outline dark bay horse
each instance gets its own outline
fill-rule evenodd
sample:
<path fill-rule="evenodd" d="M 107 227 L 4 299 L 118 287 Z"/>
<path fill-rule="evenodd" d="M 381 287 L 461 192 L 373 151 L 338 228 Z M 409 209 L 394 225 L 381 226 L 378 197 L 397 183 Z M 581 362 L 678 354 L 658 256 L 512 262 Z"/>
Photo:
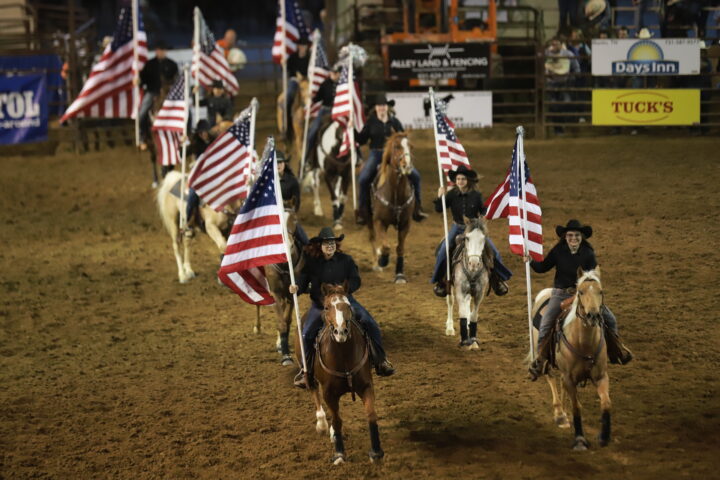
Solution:
<path fill-rule="evenodd" d="M 369 424 L 371 447 L 369 454 L 371 462 L 379 461 L 384 455 L 380 442 L 375 402 L 369 346 L 362 329 L 356 321 L 344 286 L 323 284 L 324 305 L 323 318 L 325 326 L 319 334 L 313 364 L 315 382 L 308 382 L 316 408 L 316 432 L 323 433 L 329 429 L 323 404 L 327 407 L 331 417 L 330 437 L 335 451 L 332 461 L 336 465 L 344 462 L 346 458 L 342 433 L 342 420 L 339 413 L 339 400 L 345 393 L 351 393 L 354 399 L 356 394 L 362 399 Z M 296 353 L 300 362 L 300 349 L 296 341 Z"/>
<path fill-rule="evenodd" d="M 590 446 L 583 433 L 580 403 L 578 399 L 578 385 L 590 380 L 596 387 L 601 407 L 601 429 L 598 439 L 600 446 L 607 446 L 611 437 L 611 401 L 609 395 L 608 358 L 602 318 L 603 300 L 603 292 L 599 267 L 594 270 L 586 272 L 578 270 L 577 292 L 574 297 L 569 312 L 559 327 L 560 331 L 555 353 L 557 367 L 561 374 L 564 392 L 570 397 L 573 409 L 574 441 L 573 450 L 585 450 Z M 569 426 L 563 407 L 563 396 L 555 383 L 555 379 L 547 376 L 552 391 L 555 422 L 559 426 L 565 428 Z M 537 294 L 532 311 L 534 316 L 552 293 L 550 289 L 546 289 Z"/>
<path fill-rule="evenodd" d="M 415 207 L 415 196 L 409 177 L 413 170 L 413 159 L 411 147 L 407 134 L 403 132 L 397 132 L 387 139 L 380 168 L 373 186 L 372 205 L 368 225 L 373 257 L 375 261 L 374 270 L 379 271 L 388 265 L 390 249 L 386 236 L 388 227 L 393 226 L 397 229 L 396 266 L 395 283 L 408 283 L 404 274 L 404 244 L 409 231 L 413 212 Z"/>

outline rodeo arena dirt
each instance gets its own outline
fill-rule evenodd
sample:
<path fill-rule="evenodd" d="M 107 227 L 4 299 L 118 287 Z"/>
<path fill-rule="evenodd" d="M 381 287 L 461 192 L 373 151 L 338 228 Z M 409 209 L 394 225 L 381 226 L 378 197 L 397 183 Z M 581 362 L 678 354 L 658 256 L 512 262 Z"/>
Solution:
<path fill-rule="evenodd" d="M 101 14 L 120 22 L 112 38 L 97 50 L 87 30 L 70 36 L 73 47 L 51 53 L 37 49 L 46 42 L 40 23 L 31 40 L 8 36 L 28 58 L 43 55 L 47 79 L 30 86 L 37 69 L 17 67 L 12 76 L 1 48 L 0 114 L 15 119 L 24 98 L 24 119 L 37 114 L 47 130 L 30 121 L 0 124 L 0 479 L 720 479 L 719 92 L 681 83 L 682 73 L 668 79 L 578 73 L 587 83 L 558 87 L 539 77 L 556 79 L 564 67 L 536 61 L 533 48 L 549 62 L 575 57 L 542 50 L 559 24 L 555 2 L 513 3 L 504 18 L 493 0 L 481 8 L 437 0 L 438 8 L 474 20 L 471 9 L 489 9 L 486 24 L 426 41 L 494 44 L 484 54 L 491 58 L 504 51 L 503 35 L 514 38 L 514 45 L 530 45 L 530 73 L 513 75 L 506 67 L 505 88 L 489 79 L 411 81 L 386 70 L 394 58 L 386 36 L 373 36 L 366 17 L 391 24 L 392 15 L 420 15 L 403 1 L 383 8 L 328 0 L 320 17 L 295 0 L 225 11 L 178 8 L 188 29 L 175 49 L 143 30 L 154 1 L 140 9 L 117 1 L 117 10 L 103 13 L 84 2 L 53 10 L 68 26 Z M 363 321 L 353 297 L 375 317 L 393 375 L 379 376 L 373 367 L 377 353 L 368 337 L 357 369 L 340 368 L 334 381 L 348 391 L 339 400 L 342 431 L 333 415 L 332 371 L 316 361 L 314 377 L 296 376 L 301 365 L 295 312 L 282 314 L 289 320 L 290 355 L 282 355 L 277 331 L 289 328 L 273 305 L 247 286 L 254 279 L 276 294 L 289 289 L 250 253 L 249 270 L 240 271 L 234 262 L 246 242 L 272 238 L 284 254 L 296 221 L 326 257 L 327 239 L 343 236 L 341 250 L 356 261 L 361 288 L 346 298 L 348 284 L 326 288 L 327 343 L 359 340 L 351 334 Z M 443 215 L 434 210 L 440 184 L 466 192 L 447 180 L 478 176 L 477 187 L 486 201 L 503 184 L 511 207 L 484 226 L 513 275 L 500 297 L 481 279 L 476 342 L 459 343 L 462 281 L 447 286 L 451 297 L 441 298 L 430 281 L 439 243 L 446 236 Z M 527 370 L 537 352 L 529 336 L 529 298 L 553 286 L 554 270 L 542 274 L 527 269 L 523 251 L 535 260 L 547 256 L 566 231 L 589 232 L 601 274 L 577 273 L 603 290 L 595 296 L 616 315 L 622 342 L 633 352 L 627 365 L 609 364 L 609 341 L 592 311 L 593 288 L 578 285 L 549 377 L 559 380 L 563 404 L 554 403 L 546 376 L 531 382 Z M 350 149 L 371 116 L 404 122 L 408 140 L 392 135 L 371 206 L 382 200 L 406 232 L 403 260 L 396 275 L 398 233 L 391 225 L 385 238 L 390 264 L 380 269 L 367 226 L 352 211 L 368 145 Z M 311 71 L 332 80 L 333 99 L 322 112 L 330 119 L 321 126 L 317 148 L 301 168 L 305 107 L 312 107 L 310 82 L 300 81 L 292 115 L 284 115 L 286 95 L 299 49 L 307 49 Z M 150 124 L 130 118 L 142 102 L 132 102 L 145 80 L 134 81 L 149 58 L 171 57 L 180 66 L 147 111 Z M 600 97 L 620 88 L 616 79 L 641 81 L 625 91 L 633 92 L 635 108 L 655 95 L 674 105 L 673 112 L 612 111 Z M 299 180 L 301 202 L 297 211 L 252 196 L 279 190 L 277 164 L 311 174 Z M 410 182 L 413 166 L 421 176 L 422 205 L 428 217 L 411 220 L 412 210 L 384 196 L 383 184 Z M 238 42 L 219 19 L 248 16 L 261 28 L 256 44 Z M 292 231 L 268 235 L 262 227 L 241 241 L 243 221 L 265 208 L 276 227 L 289 224 Z M 208 171 L 237 169 L 223 185 L 243 193 L 224 201 L 201 180 Z M 676 48 L 692 48 L 715 72 L 719 52 L 687 40 L 665 47 L 665 66 Z M 596 329 L 600 336 L 590 350 L 581 342 L 573 347 L 570 323 Z M 513 37 L 512 22 L 531 12 L 533 33 L 524 44 Z M 204 226 L 186 217 L 185 203 L 196 192 Z M 472 225 L 483 225 L 483 218 L 469 219 L 462 240 L 472 258 Z M 217 138 L 193 155 L 199 129 Z M 28 1 L 22 15 L 46 17 L 44 7 Z M 96 94 L 110 81 L 126 83 L 97 102 Z M 307 294 L 297 296 L 301 318 L 312 306 Z M 478 258 L 464 262 L 458 272 L 484 267 Z M 84 78 L 78 44 L 96 63 L 87 63 Z M 417 45 L 426 40 L 420 33 L 398 32 Z M 403 118 L 403 106 L 415 98 L 417 112 Z M 535 189 L 542 213 L 525 203 Z M 343 338 L 343 315 L 357 315 Z M 528 246 L 533 232 L 543 229 L 540 244 Z M 163 177 L 178 180 L 175 198 Z M 296 388 L 298 378 L 311 383 L 311 390 Z M 577 383 L 578 408 L 570 402 Z M 454 299 L 448 324 L 448 298 Z"/>

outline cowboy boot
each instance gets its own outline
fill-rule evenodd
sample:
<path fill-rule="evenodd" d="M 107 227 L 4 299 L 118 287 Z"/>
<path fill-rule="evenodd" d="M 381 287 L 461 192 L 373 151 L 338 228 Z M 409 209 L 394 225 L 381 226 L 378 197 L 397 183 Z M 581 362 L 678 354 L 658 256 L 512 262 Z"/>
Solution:
<path fill-rule="evenodd" d="M 530 375 L 530 381 L 536 381 L 541 376 L 548 373 L 549 369 L 549 351 L 551 346 L 550 335 L 548 337 L 538 341 L 538 354 L 535 360 L 533 361 L 528 370 Z"/>
<path fill-rule="evenodd" d="M 604 326 L 607 348 L 607 352 L 610 363 L 615 364 L 624 365 L 630 362 L 633 358 L 633 354 L 622 342 L 618 334 L 606 325 Z"/>
<path fill-rule="evenodd" d="M 368 220 L 368 218 L 366 210 L 362 207 L 361 207 L 355 210 L 355 218 L 356 224 L 361 225 L 366 225 Z"/>
<path fill-rule="evenodd" d="M 423 210 L 421 205 L 419 201 L 416 200 L 414 209 L 412 217 L 414 221 L 419 222 L 421 222 L 427 218 L 428 218 L 428 214 Z"/>
<path fill-rule="evenodd" d="M 495 270 L 491 270 L 490 277 L 490 284 L 493 291 L 497 296 L 502 296 L 507 294 L 509 290 L 506 282 L 500 279 Z"/>
<path fill-rule="evenodd" d="M 395 369 L 389 360 L 387 360 L 384 350 L 366 335 L 366 340 L 370 348 L 371 361 L 375 368 L 376 374 L 379 376 L 390 376 L 395 373 Z"/>
<path fill-rule="evenodd" d="M 433 291 L 436 296 L 441 297 L 445 297 L 448 295 L 447 288 L 447 283 L 445 279 L 443 278 L 438 281 L 433 288 Z"/>
<path fill-rule="evenodd" d="M 313 369 L 313 363 L 314 359 L 313 352 L 306 352 L 306 364 L 308 368 L 307 375 L 301 365 L 299 372 L 296 375 L 293 382 L 296 387 L 304 389 L 308 389 L 308 381 L 311 386 L 314 384 Z"/>

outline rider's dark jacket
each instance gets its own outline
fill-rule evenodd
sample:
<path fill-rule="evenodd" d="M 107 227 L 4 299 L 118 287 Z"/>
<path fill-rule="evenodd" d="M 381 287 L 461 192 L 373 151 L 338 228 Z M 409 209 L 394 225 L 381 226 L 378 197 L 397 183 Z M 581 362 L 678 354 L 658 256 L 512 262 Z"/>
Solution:
<path fill-rule="evenodd" d="M 360 145 L 364 145 L 370 139 L 370 149 L 383 149 L 387 138 L 395 132 L 401 132 L 405 129 L 396 117 L 389 115 L 388 122 L 382 122 L 374 113 L 366 122 L 356 139 Z"/>
<path fill-rule="evenodd" d="M 594 269 L 597 265 L 595 254 L 591 245 L 585 241 L 582 242 L 576 254 L 572 254 L 569 247 L 565 241 L 561 241 L 560 243 L 556 244 L 546 256 L 542 262 L 532 261 L 530 263 L 531 268 L 538 273 L 544 273 L 556 266 L 556 271 L 554 281 L 554 288 L 566 289 L 570 287 L 575 287 L 577 280 L 578 267 L 586 271 Z"/>
<path fill-rule="evenodd" d="M 463 215 L 469 218 L 476 218 L 485 214 L 485 209 L 483 205 L 483 201 L 482 194 L 476 190 L 470 190 L 464 193 L 457 188 L 453 188 L 445 194 L 445 200 L 447 208 L 451 211 L 454 222 L 462 225 L 464 224 Z M 435 210 L 442 213 L 442 199 L 439 197 L 434 200 Z"/>
<path fill-rule="evenodd" d="M 294 208 L 296 212 L 299 211 L 300 205 L 300 190 L 298 181 L 296 177 L 289 168 L 286 166 L 280 179 L 281 189 L 283 201 L 291 200 Z"/>
<path fill-rule="evenodd" d="M 322 102 L 322 107 L 332 107 L 334 103 L 336 88 L 336 83 L 330 78 L 326 78 L 321 84 L 318 90 L 312 100 L 314 102 Z"/>
<path fill-rule="evenodd" d="M 348 293 L 351 294 L 360 288 L 361 282 L 357 266 L 351 256 L 337 252 L 328 260 L 321 258 L 307 257 L 306 262 L 298 278 L 298 293 L 304 293 L 309 292 L 311 298 L 314 304 L 320 308 L 323 308 L 323 296 L 321 290 L 321 283 L 341 285 L 346 281 L 348 282 L 347 289 Z"/>

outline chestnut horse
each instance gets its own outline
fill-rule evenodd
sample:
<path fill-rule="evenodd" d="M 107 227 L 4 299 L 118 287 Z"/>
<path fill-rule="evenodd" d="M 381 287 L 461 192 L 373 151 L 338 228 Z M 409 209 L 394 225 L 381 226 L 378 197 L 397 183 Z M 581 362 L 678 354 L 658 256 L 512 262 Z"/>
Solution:
<path fill-rule="evenodd" d="M 314 377 L 317 383 L 308 381 L 316 409 L 316 431 L 321 434 L 329 430 L 323 403 L 327 406 L 331 417 L 330 437 L 335 451 L 332 461 L 336 465 L 344 462 L 346 458 L 342 433 L 342 420 L 339 413 L 339 400 L 345 393 L 351 393 L 354 400 L 356 393 L 362 399 L 369 424 L 371 447 L 369 454 L 371 462 L 379 461 L 384 455 L 380 442 L 375 402 L 369 346 L 363 330 L 356 321 L 344 286 L 323 284 L 321 288 L 324 296 L 324 305 L 323 318 L 325 325 L 318 337 L 313 363 Z M 296 353 L 300 362 L 300 349 L 296 341 Z"/>
<path fill-rule="evenodd" d="M 601 406 L 601 429 L 598 439 L 600 446 L 607 446 L 611 437 L 611 401 L 609 395 L 608 358 L 602 318 L 603 300 L 603 292 L 599 268 L 585 272 L 578 270 L 577 292 L 572 301 L 572 305 L 561 327 L 555 351 L 556 364 L 561 374 L 564 390 L 569 396 L 572 402 L 575 439 L 572 449 L 585 451 L 590 445 L 584 435 L 577 388 L 579 384 L 589 380 L 596 386 Z M 555 421 L 558 426 L 566 428 L 569 426 L 563 407 L 563 396 L 555 383 L 555 379 L 548 376 L 548 382 L 551 388 Z M 536 296 L 532 311 L 534 316 L 551 296 L 551 289 L 545 289 Z"/>
<path fill-rule="evenodd" d="M 296 158 L 300 158 L 302 146 L 305 114 L 304 113 L 306 102 L 309 95 L 309 82 L 307 78 L 302 78 L 299 83 L 298 89 L 291 108 L 290 121 L 286 128 L 285 134 L 287 142 L 292 142 Z M 283 115 L 285 115 L 285 96 L 283 91 L 278 95 L 276 106 L 277 125 L 278 131 L 282 132 L 284 120 Z"/>
<path fill-rule="evenodd" d="M 397 230 L 398 240 L 396 250 L 396 268 L 395 283 L 408 283 L 404 274 L 404 248 L 405 240 L 409 232 L 412 216 L 415 206 L 415 199 L 414 192 L 409 176 L 413 170 L 413 160 L 411 146 L 407 134 L 403 132 L 396 132 L 387 139 L 378 175 L 373 183 L 372 207 L 368 221 L 369 234 L 372 250 L 372 254 L 375 261 L 374 270 L 379 271 L 388 265 L 390 249 L 386 237 L 388 226 L 394 226 Z"/>

